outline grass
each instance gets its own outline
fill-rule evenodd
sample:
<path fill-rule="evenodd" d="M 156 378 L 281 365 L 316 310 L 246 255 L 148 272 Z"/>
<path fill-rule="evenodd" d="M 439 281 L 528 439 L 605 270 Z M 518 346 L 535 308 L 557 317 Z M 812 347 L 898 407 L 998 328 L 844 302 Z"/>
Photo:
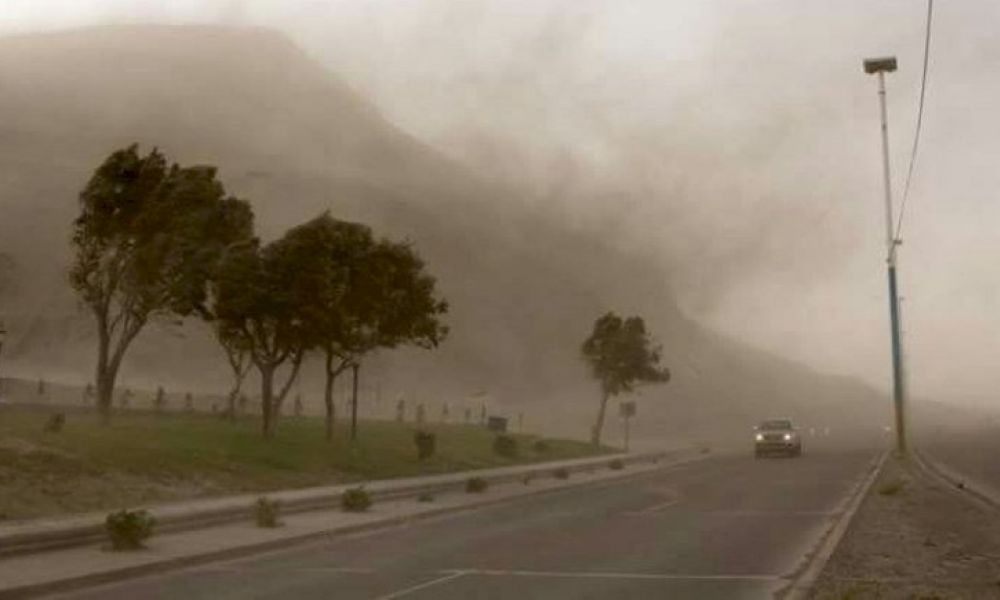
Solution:
<path fill-rule="evenodd" d="M 360 421 L 358 442 L 351 444 L 347 424 L 338 423 L 333 444 L 325 443 L 323 419 L 313 417 L 282 417 L 274 440 L 261 439 L 258 419 L 247 417 L 234 423 L 206 414 L 161 414 L 134 412 L 116 414 L 109 425 L 102 425 L 93 412 L 66 410 L 66 421 L 60 433 L 45 433 L 45 425 L 56 407 L 0 406 L 0 519 L 16 519 L 85 511 L 111 509 L 174 500 L 447 472 L 580 457 L 601 453 L 584 442 L 548 439 L 545 452 L 526 451 L 515 457 L 501 457 L 493 451 L 494 434 L 480 427 L 457 425 L 422 426 L 438 436 L 435 456 L 419 462 L 414 441 L 415 425 L 385 421 Z M 531 448 L 535 437 L 515 435 L 523 448 Z"/>

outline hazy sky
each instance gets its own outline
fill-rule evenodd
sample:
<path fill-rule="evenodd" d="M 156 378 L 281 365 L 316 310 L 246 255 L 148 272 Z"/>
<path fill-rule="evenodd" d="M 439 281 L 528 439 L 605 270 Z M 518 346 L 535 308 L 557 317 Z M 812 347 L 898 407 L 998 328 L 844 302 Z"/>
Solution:
<path fill-rule="evenodd" d="M 390 120 L 446 152 L 494 176 L 526 182 L 538 203 L 588 227 L 601 227 L 624 248 L 661 257 L 672 271 L 684 309 L 705 323 L 826 370 L 855 374 L 886 386 L 889 362 L 876 82 L 861 72 L 862 57 L 891 53 L 900 57 L 900 71 L 889 78 L 894 186 L 901 191 L 915 116 L 925 5 L 917 0 L 511 0 L 393 1 L 195 0 L 147 1 L 2 0 L 0 29 L 13 31 L 114 22 L 232 23 L 280 28 L 357 89 L 373 98 Z M 909 371 L 914 392 L 941 399 L 990 396 L 1000 384 L 1000 320 L 994 316 L 1000 284 L 1000 203 L 994 201 L 1000 180 L 1000 35 L 1000 3 L 990 0 L 955 0 L 937 3 L 923 141 L 905 225 L 901 264 Z"/>

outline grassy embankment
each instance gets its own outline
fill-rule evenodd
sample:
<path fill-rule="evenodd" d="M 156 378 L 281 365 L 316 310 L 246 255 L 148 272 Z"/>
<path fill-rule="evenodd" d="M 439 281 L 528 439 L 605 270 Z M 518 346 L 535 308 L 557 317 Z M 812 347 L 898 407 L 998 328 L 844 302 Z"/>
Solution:
<path fill-rule="evenodd" d="M 275 440 L 261 439 L 257 419 L 247 417 L 233 423 L 205 414 L 158 414 L 133 412 L 116 414 L 109 426 L 101 425 L 93 412 L 68 412 L 62 432 L 45 433 L 45 422 L 56 408 L 0 406 L 0 516 L 6 520 L 144 505 L 172 500 L 455 471 L 588 456 L 598 452 L 582 441 L 549 440 L 545 452 L 535 451 L 532 436 L 518 435 L 519 456 L 512 459 L 496 455 L 492 449 L 494 434 L 478 426 L 427 424 L 424 428 L 437 434 L 437 453 L 427 461 L 418 461 L 414 440 L 415 424 L 380 421 L 361 421 L 357 443 L 350 443 L 348 424 L 339 421 L 332 445 L 323 441 L 323 421 L 315 417 L 282 417 Z"/>

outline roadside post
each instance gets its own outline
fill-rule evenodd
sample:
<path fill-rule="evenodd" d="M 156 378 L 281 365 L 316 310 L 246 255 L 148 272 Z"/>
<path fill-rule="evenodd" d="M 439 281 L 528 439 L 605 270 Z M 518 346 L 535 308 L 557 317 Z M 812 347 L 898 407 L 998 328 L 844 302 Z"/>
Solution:
<path fill-rule="evenodd" d="M 895 412 L 896 450 L 903 455 L 907 452 L 905 409 L 905 396 L 900 327 L 900 308 L 897 284 L 897 247 L 901 243 L 894 228 L 889 155 L 889 148 L 885 80 L 885 74 L 897 71 L 897 61 L 895 57 L 883 57 L 883 58 L 865 59 L 863 63 L 864 73 L 877 75 L 880 110 L 881 130 L 887 246 L 887 270 L 889 293 L 892 362 L 893 400 Z"/>
<path fill-rule="evenodd" d="M 630 419 L 636 415 L 637 409 L 635 401 L 624 401 L 619 404 L 620 414 L 623 420 L 624 430 L 624 448 L 627 453 L 629 451 L 630 431 Z"/>

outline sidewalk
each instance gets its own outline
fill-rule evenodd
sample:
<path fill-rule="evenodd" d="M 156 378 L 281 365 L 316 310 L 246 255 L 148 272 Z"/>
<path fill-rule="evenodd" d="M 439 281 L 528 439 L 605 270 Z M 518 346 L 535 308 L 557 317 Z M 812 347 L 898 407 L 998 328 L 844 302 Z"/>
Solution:
<path fill-rule="evenodd" d="M 483 494 L 467 494 L 463 490 L 436 494 L 433 502 L 418 502 L 414 497 L 378 501 L 367 513 L 347 513 L 337 509 L 316 510 L 283 516 L 283 526 L 273 529 L 257 528 L 252 521 L 252 514 L 247 510 L 244 522 L 156 535 L 149 541 L 147 549 L 134 552 L 111 552 L 103 550 L 97 543 L 81 547 L 10 557 L 0 561 L 0 598 L 18 598 L 76 588 L 209 561 L 255 553 L 334 535 L 385 527 L 456 511 L 472 509 L 521 497 L 584 485 L 613 481 L 700 459 L 707 455 L 689 451 L 667 461 L 631 465 L 623 470 L 612 470 L 606 466 L 591 473 L 577 471 L 567 480 L 551 478 L 551 472 L 557 465 L 546 465 L 547 476 L 536 475 L 528 485 L 518 479 L 494 484 Z"/>

